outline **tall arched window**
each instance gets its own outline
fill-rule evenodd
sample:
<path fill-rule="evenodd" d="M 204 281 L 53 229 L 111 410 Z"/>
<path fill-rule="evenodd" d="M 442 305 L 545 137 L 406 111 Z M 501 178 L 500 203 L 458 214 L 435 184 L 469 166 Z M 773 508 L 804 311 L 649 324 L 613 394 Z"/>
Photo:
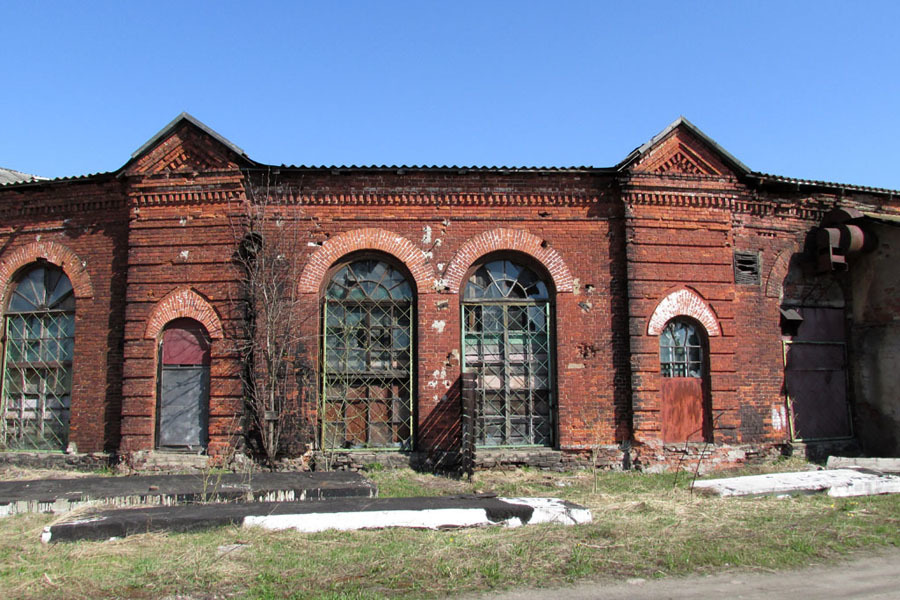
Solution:
<path fill-rule="evenodd" d="M 494 260 L 477 267 L 465 286 L 463 305 L 464 371 L 476 373 L 476 444 L 484 446 L 552 445 L 554 426 L 554 392 L 552 378 L 552 356 L 554 348 L 551 327 L 551 306 L 548 286 L 536 272 L 523 264 L 510 260 Z"/>
<path fill-rule="evenodd" d="M 2 401 L 3 407 L 3 438 L 7 448 L 61 450 L 67 447 L 70 415 L 75 317 L 75 301 L 72 284 L 60 268 L 47 264 L 39 264 L 28 269 L 15 284 L 7 307 L 5 322 L 6 339 Z"/>
<path fill-rule="evenodd" d="M 323 306 L 324 338 L 324 358 L 322 363 L 321 444 L 324 448 L 393 448 L 410 450 L 413 443 L 413 369 L 412 360 L 413 290 L 406 275 L 396 266 L 376 258 L 365 258 L 339 266 L 326 287 Z"/>
<path fill-rule="evenodd" d="M 178 318 L 168 323 L 163 331 L 160 350 L 157 423 L 157 446 L 162 449 L 175 450 L 197 450 L 206 448 L 208 434 L 209 376 L 211 357 L 209 336 L 204 326 L 191 318 Z"/>
<path fill-rule="evenodd" d="M 707 336 L 701 324 L 687 317 L 676 317 L 667 323 L 660 334 L 660 372 L 662 377 L 661 392 L 661 432 L 664 442 L 712 441 L 712 426 L 709 406 L 706 358 Z"/>

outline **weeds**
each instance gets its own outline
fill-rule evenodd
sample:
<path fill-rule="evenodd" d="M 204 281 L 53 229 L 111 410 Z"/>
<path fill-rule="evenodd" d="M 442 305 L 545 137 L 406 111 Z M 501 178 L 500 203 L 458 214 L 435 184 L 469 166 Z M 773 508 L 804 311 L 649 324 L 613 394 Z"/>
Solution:
<path fill-rule="evenodd" d="M 457 494 L 479 491 L 510 495 L 558 496 L 590 507 L 594 523 L 573 527 L 546 525 L 507 529 L 464 529 L 443 531 L 391 530 L 302 534 L 230 527 L 190 534 L 147 534 L 110 542 L 85 542 L 44 546 L 38 541 L 41 528 L 53 518 L 42 515 L 22 515 L 0 520 L 0 586 L 6 598 L 92 598 L 115 597 L 156 598 L 174 594 L 211 595 L 256 598 L 429 598 L 517 586 L 548 586 L 588 579 L 639 577 L 651 578 L 732 568 L 779 569 L 831 559 L 854 550 L 900 544 L 900 495 L 833 500 L 825 496 L 746 499 L 692 497 L 684 477 L 673 487 L 675 475 L 595 472 L 590 470 L 558 474 L 540 471 L 478 472 L 471 482 L 384 468 L 370 472 L 383 496 Z M 216 549 L 241 544 L 241 551 L 221 553 Z"/>

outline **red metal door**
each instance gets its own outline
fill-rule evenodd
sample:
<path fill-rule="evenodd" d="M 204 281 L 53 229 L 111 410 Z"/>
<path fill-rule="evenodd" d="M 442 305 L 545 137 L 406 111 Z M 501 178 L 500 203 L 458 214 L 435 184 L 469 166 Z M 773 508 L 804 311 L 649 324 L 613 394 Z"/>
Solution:
<path fill-rule="evenodd" d="M 661 422 L 663 442 L 704 442 L 703 425 L 703 379 L 691 377 L 663 377 L 661 386 L 662 406 Z"/>

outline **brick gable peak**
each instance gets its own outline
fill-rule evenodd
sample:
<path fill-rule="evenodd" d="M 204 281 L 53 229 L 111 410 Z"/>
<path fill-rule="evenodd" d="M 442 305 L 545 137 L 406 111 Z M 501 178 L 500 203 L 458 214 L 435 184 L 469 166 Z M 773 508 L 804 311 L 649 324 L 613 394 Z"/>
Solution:
<path fill-rule="evenodd" d="M 638 173 L 651 173 L 660 175 L 720 176 L 742 177 L 751 173 L 750 169 L 689 121 L 681 116 L 649 141 L 633 151 L 617 166 L 617 170 Z"/>
<path fill-rule="evenodd" d="M 127 175 L 144 175 L 177 172 L 202 172 L 236 168 L 241 166 L 256 165 L 243 150 L 198 120 L 184 111 L 133 153 L 131 159 L 119 171 Z"/>

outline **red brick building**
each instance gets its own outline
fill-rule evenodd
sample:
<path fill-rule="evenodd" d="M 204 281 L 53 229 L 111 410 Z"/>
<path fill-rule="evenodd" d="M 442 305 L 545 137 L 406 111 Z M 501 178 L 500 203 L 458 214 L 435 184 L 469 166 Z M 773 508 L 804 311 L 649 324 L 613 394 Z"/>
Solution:
<path fill-rule="evenodd" d="M 682 118 L 611 168 L 307 167 L 262 165 L 198 121 L 183 113 L 113 172 L 52 180 L 17 178 L 0 187 L 0 283 L 4 296 L 3 443 L 6 448 L 93 451 L 187 451 L 222 455 L 239 441 L 246 426 L 240 363 L 234 340 L 243 320 L 235 255 L 244 239 L 243 218 L 265 180 L 270 235 L 289 240 L 299 262 L 296 291 L 302 318 L 304 383 L 289 386 L 295 421 L 286 448 L 330 451 L 389 450 L 380 456 L 440 457 L 460 451 L 463 397 L 473 398 L 476 453 L 480 461 L 552 461 L 591 457 L 607 464 L 666 464 L 703 455 L 711 462 L 737 462 L 792 441 L 857 441 L 884 454 L 899 452 L 900 407 L 890 391 L 898 376 L 871 365 L 898 352 L 896 248 L 900 204 L 894 191 L 787 178 L 753 172 Z"/>

